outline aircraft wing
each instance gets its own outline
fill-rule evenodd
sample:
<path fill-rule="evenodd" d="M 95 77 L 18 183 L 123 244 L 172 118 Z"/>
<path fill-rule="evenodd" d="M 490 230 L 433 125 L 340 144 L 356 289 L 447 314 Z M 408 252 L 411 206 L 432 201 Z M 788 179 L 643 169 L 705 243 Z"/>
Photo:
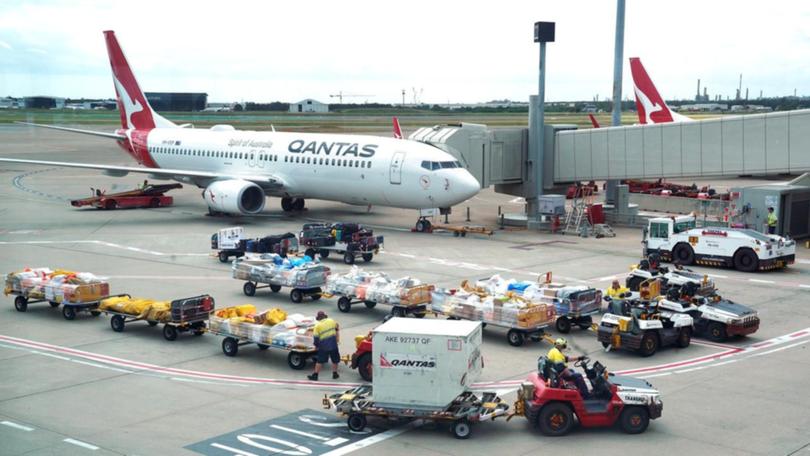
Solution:
<path fill-rule="evenodd" d="M 113 139 L 126 139 L 126 136 L 115 133 L 111 133 L 96 131 L 57 126 L 53 125 L 39 124 L 27 122 L 14 122 L 19 124 L 52 129 L 70 132 L 90 135 L 103 137 Z"/>
<path fill-rule="evenodd" d="M 201 185 L 205 185 L 216 180 L 233 179 L 241 179 L 256 183 L 266 190 L 284 188 L 285 184 L 282 179 L 271 175 L 231 175 L 202 171 L 197 171 L 177 169 L 155 168 L 149 168 L 134 166 L 121 166 L 97 164 L 50 161 L 18 159 L 0 158 L 0 163 L 13 163 L 60 167 L 100 170 L 111 176 L 121 177 L 131 173 L 138 173 L 185 182 L 189 182 Z"/>

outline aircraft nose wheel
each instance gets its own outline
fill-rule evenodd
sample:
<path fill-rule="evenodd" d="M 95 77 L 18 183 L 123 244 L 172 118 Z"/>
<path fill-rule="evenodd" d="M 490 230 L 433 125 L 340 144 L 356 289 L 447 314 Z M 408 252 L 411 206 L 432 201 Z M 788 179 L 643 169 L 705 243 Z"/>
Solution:
<path fill-rule="evenodd" d="M 418 232 L 423 233 L 427 232 L 428 233 L 432 231 L 432 226 L 430 221 L 426 219 L 422 218 L 421 218 L 416 222 L 415 227 L 415 231 Z"/>

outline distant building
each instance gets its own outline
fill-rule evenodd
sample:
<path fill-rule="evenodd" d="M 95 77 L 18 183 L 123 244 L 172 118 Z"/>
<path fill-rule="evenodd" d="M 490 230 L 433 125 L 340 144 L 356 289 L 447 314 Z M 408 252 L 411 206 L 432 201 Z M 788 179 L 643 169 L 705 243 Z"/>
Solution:
<path fill-rule="evenodd" d="M 686 111 L 691 112 L 710 111 L 708 112 L 717 111 L 724 111 L 728 110 L 728 104 L 712 103 L 697 103 L 695 104 L 685 104 L 680 106 L 675 109 L 678 111 L 682 112 Z"/>
<path fill-rule="evenodd" d="M 145 95 L 151 107 L 156 111 L 201 111 L 206 108 L 207 100 L 207 93 L 186 93 L 170 92 L 164 93 L 150 92 L 146 92 Z"/>
<path fill-rule="evenodd" d="M 224 112 L 239 111 L 243 110 L 243 106 L 239 103 L 233 102 L 226 103 L 220 102 L 212 102 L 208 103 L 203 111 L 206 112 Z"/>
<path fill-rule="evenodd" d="M 65 98 L 46 96 L 32 96 L 28 97 L 24 97 L 22 107 L 30 109 L 62 109 L 65 105 Z"/>
<path fill-rule="evenodd" d="M 23 100 L 9 97 L 0 98 L 0 109 L 17 109 L 23 106 Z"/>
<path fill-rule="evenodd" d="M 307 99 L 294 103 L 290 104 L 289 112 L 304 113 L 325 113 L 329 112 L 329 105 L 325 104 L 313 99 Z"/>

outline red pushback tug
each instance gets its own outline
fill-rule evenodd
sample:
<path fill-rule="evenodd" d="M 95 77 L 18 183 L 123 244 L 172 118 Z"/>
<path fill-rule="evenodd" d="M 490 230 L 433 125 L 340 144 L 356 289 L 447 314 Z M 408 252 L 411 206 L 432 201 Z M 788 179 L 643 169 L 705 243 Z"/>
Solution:
<path fill-rule="evenodd" d="M 150 184 L 141 188 L 124 192 L 109 194 L 105 193 L 100 190 L 96 190 L 96 196 L 82 199 L 71 200 L 71 205 L 75 207 L 92 206 L 98 209 L 103 209 L 110 210 L 120 208 L 136 208 L 149 207 L 153 208 L 165 206 L 169 206 L 173 204 L 173 197 L 163 195 L 170 190 L 182 188 L 182 184 L 168 184 L 156 185 Z"/>
<path fill-rule="evenodd" d="M 661 416 L 663 405 L 659 393 L 645 380 L 608 373 L 605 367 L 598 360 L 591 366 L 588 358 L 576 362 L 575 366 L 584 370 L 591 386 L 590 397 L 584 400 L 574 384 L 559 377 L 551 364 L 544 356 L 538 362 L 538 372 L 530 374 L 518 391 L 518 399 L 515 405 L 514 415 L 523 415 L 546 436 L 562 436 L 571 431 L 577 421 L 582 427 L 606 427 L 618 424 L 624 432 L 632 434 L 642 433 L 647 429 L 650 419 L 655 419 Z"/>

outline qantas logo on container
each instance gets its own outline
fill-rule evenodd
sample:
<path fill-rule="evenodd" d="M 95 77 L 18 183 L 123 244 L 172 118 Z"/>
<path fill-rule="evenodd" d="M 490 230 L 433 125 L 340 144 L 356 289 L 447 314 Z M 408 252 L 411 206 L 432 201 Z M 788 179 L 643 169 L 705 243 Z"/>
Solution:
<path fill-rule="evenodd" d="M 437 364 L 435 358 L 431 356 L 408 355 L 386 354 L 380 354 L 380 368 L 409 369 L 409 368 L 424 369 L 435 369 Z"/>

